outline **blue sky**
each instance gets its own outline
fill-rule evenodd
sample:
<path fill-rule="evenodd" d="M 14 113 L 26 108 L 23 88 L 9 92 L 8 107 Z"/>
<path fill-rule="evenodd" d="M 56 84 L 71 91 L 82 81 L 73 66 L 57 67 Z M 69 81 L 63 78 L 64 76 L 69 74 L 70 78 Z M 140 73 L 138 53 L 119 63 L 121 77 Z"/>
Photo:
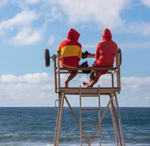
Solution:
<path fill-rule="evenodd" d="M 150 94 L 149 90 L 150 84 L 150 71 L 149 67 L 150 57 L 149 58 L 150 50 L 150 23 L 149 19 L 150 9 L 150 1 L 146 0 L 96 0 L 46 0 L 1 0 L 0 7 L 0 69 L 0 106 L 54 106 L 55 100 L 57 96 L 54 92 L 54 87 L 53 64 L 48 68 L 45 67 L 44 62 L 44 49 L 48 47 L 52 55 L 55 53 L 60 42 L 64 40 L 69 29 L 74 27 L 81 35 L 79 41 L 83 45 L 83 50 L 87 50 L 92 53 L 94 53 L 97 42 L 101 41 L 101 35 L 104 28 L 108 28 L 112 31 L 113 39 L 122 50 L 123 60 L 121 68 L 122 84 L 122 92 L 118 95 L 120 106 L 138 106 L 146 107 L 150 106 Z M 75 80 L 77 86 L 81 84 L 83 80 L 87 80 L 88 76 L 84 75 L 81 77 L 77 76 Z M 69 99 L 73 106 L 78 106 L 78 97 L 73 97 Z M 100 79 L 99 84 L 109 83 L 107 74 Z M 85 101 L 85 105 L 91 105 L 91 100 L 90 99 Z M 102 106 L 106 104 L 106 99 L 104 97 Z M 64 80 L 65 76 L 61 78 Z M 92 103 L 94 105 L 96 101 Z"/>

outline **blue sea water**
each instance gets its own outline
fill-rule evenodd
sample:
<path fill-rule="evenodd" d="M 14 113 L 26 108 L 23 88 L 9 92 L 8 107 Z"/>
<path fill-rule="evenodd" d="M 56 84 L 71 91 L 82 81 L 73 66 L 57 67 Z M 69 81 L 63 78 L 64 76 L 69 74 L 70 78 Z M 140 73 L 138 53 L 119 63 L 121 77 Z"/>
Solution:
<path fill-rule="evenodd" d="M 52 146 L 54 141 L 55 129 L 57 114 L 57 108 L 51 107 L 29 107 L 19 108 L 21 107 L 15 108 L 10 108 L 3 107 L 5 108 L 0 108 L 0 146 Z M 120 110 L 126 146 L 150 146 L 150 108 L 120 108 Z M 61 131 L 60 138 L 60 146 L 80 146 L 80 131 L 71 113 L 69 108 L 65 107 L 63 111 L 63 115 Z M 102 146 L 115 146 L 115 137 L 114 137 L 112 121 L 110 114 L 110 111 L 108 111 L 102 123 Z M 87 121 L 97 120 L 98 115 L 96 111 L 85 111 L 82 115 L 83 121 Z M 87 125 L 82 128 L 84 128 L 86 134 L 92 135 L 97 125 Z M 79 120 L 79 108 L 72 108 L 76 114 Z M 99 141 L 95 139 L 92 146 L 98 146 Z M 104 111 L 104 108 L 101 109 Z"/>

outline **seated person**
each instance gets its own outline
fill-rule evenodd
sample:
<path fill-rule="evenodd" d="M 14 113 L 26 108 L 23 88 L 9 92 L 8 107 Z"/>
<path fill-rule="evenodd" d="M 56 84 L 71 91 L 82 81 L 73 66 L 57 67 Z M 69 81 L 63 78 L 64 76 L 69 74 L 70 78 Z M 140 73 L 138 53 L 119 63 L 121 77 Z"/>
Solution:
<path fill-rule="evenodd" d="M 64 40 L 64 41 L 60 43 L 58 50 L 59 52 L 60 50 L 60 63 L 62 67 L 67 67 L 68 69 L 69 75 L 66 81 L 65 82 L 65 87 L 67 88 L 70 81 L 76 76 L 78 71 L 76 70 L 69 70 L 69 68 L 75 68 L 79 66 L 79 62 L 82 56 L 82 46 L 78 41 L 80 35 L 76 30 L 71 28 L 68 33 L 67 36 L 67 40 Z"/>
<path fill-rule="evenodd" d="M 102 36 L 102 41 L 98 43 L 96 47 L 95 60 L 94 65 L 93 63 L 92 67 L 113 67 L 114 59 L 114 57 L 118 49 L 117 45 L 112 39 L 112 35 L 110 30 L 108 29 L 104 29 Z M 101 75 L 107 74 L 108 70 L 102 70 L 96 71 L 92 70 L 90 73 L 90 76 L 89 83 L 83 82 L 83 85 L 86 87 L 93 87 L 93 85 L 97 83 Z M 96 76 L 94 76 L 94 73 L 96 73 Z"/>

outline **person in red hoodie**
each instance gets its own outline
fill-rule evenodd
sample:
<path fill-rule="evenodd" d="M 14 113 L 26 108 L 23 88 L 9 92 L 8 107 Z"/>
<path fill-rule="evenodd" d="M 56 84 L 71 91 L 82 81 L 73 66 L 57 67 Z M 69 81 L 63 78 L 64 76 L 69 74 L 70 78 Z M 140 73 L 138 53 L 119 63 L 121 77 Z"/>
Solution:
<path fill-rule="evenodd" d="M 74 68 L 79 67 L 79 62 L 82 56 L 82 46 L 78 41 L 78 40 L 80 36 L 80 35 L 75 29 L 71 28 L 68 33 L 67 36 L 67 40 L 65 40 L 59 44 L 58 51 L 60 51 L 60 63 L 62 67 L 67 67 L 68 69 L 69 75 L 65 82 L 65 87 L 67 88 L 70 81 L 76 76 L 78 71 L 76 70 L 69 70 L 69 68 Z"/>
<path fill-rule="evenodd" d="M 91 66 L 96 67 L 113 67 L 114 59 L 114 57 L 118 49 L 118 47 L 116 43 L 112 40 L 112 35 L 110 30 L 106 28 L 107 29 L 104 29 L 102 36 L 102 41 L 98 43 L 96 47 L 95 60 L 94 64 Z M 93 87 L 93 85 L 97 83 L 101 75 L 107 74 L 108 70 L 104 70 L 96 71 L 92 70 L 90 74 L 90 78 L 89 83 L 83 82 L 83 85 L 86 87 Z M 94 73 L 96 72 L 96 74 L 94 77 Z"/>

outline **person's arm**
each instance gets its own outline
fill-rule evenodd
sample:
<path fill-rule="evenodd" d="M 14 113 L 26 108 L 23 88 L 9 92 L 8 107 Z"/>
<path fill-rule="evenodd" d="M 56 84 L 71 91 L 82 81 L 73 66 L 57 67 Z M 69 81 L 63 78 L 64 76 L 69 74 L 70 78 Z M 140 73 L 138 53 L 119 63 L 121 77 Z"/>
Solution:
<path fill-rule="evenodd" d="M 114 55 L 116 55 L 116 53 L 117 53 L 119 49 L 117 43 L 116 45 L 115 50 L 114 54 L 115 53 Z"/>
<path fill-rule="evenodd" d="M 117 43 L 116 45 L 116 53 L 118 50 L 119 49 Z"/>
<path fill-rule="evenodd" d="M 57 50 L 57 51 L 61 51 L 61 44 L 60 44 Z"/>
<path fill-rule="evenodd" d="M 57 50 L 57 53 L 59 53 L 60 57 L 61 60 L 61 44 L 60 44 Z"/>
<path fill-rule="evenodd" d="M 96 47 L 95 56 L 95 60 L 98 60 L 100 55 L 100 43 L 98 43 Z"/>
<path fill-rule="evenodd" d="M 82 57 L 82 45 L 81 47 L 78 55 L 79 61 L 80 61 Z"/>

